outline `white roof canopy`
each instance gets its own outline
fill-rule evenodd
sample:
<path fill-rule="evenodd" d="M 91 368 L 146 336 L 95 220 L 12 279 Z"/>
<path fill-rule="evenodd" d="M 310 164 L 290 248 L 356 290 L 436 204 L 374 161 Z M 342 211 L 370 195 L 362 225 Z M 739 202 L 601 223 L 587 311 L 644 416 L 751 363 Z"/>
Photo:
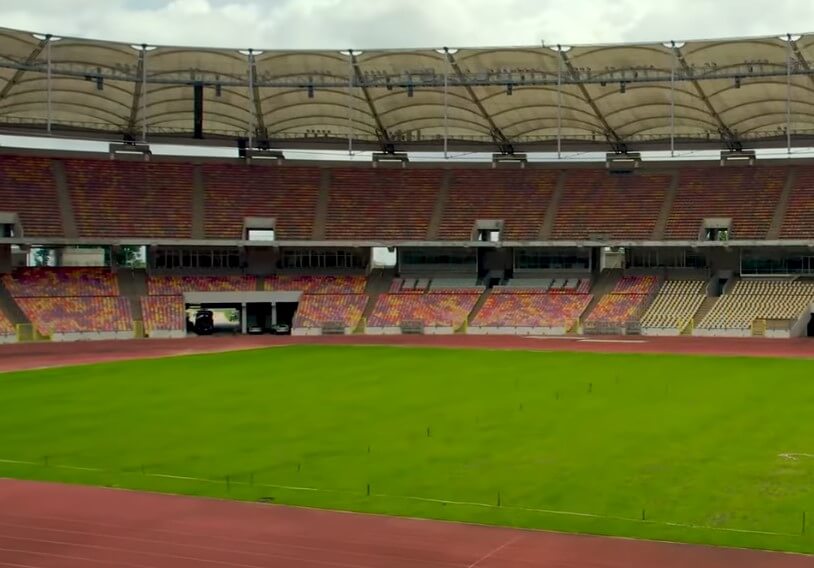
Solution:
<path fill-rule="evenodd" d="M 641 149 L 786 146 L 788 130 L 793 145 L 809 145 L 814 136 L 814 35 L 622 45 L 346 51 L 300 51 L 219 49 L 140 45 L 53 36 L 0 28 L 0 130 L 7 133 L 62 134 L 118 139 L 125 135 L 138 139 L 231 144 L 239 137 L 268 142 L 273 147 L 346 148 L 350 137 L 356 149 L 378 149 L 389 145 L 408 150 L 470 149 L 523 151 Z M 200 94 L 199 132 L 195 127 L 195 86 Z"/>

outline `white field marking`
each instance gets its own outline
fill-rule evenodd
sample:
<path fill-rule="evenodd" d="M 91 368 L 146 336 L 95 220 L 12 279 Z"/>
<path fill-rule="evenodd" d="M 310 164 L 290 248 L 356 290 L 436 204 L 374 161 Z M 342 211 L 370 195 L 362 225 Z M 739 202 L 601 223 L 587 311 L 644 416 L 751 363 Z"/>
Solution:
<path fill-rule="evenodd" d="M 781 458 L 792 461 L 797 461 L 801 458 L 814 458 L 814 454 L 810 453 L 781 453 L 777 456 Z"/>
<path fill-rule="evenodd" d="M 557 340 L 578 341 L 579 339 L 578 337 L 564 336 L 558 336 L 536 335 L 521 335 L 523 336 L 518 336 L 526 339 L 547 340 Z M 491 336 L 494 337 L 499 337 L 497 336 Z"/>
<path fill-rule="evenodd" d="M 520 534 L 509 540 L 486 554 L 474 562 L 469 564 L 467 568 L 474 568 L 493 556 L 505 548 L 521 539 L 524 535 Z"/>
<path fill-rule="evenodd" d="M 384 498 L 399 499 L 456 506 L 462 506 L 530 512 L 534 513 L 621 521 L 645 524 L 736 533 L 755 534 L 775 536 L 794 537 L 800 535 L 790 533 L 721 527 L 689 523 L 682 523 L 666 521 L 644 520 L 638 518 L 606 515 L 583 512 L 504 505 L 500 506 L 492 503 L 458 501 L 415 496 L 372 493 L 371 498 Z M 260 483 L 252 484 L 248 482 L 230 479 L 230 485 L 243 486 L 324 493 L 360 495 L 358 491 L 323 489 L 311 487 L 294 486 Z M 220 479 L 211 479 L 160 473 L 145 472 L 142 476 L 183 480 L 215 484 L 226 484 L 226 478 Z M 18 460 L 0 459 L 0 463 L 4 463 L 28 465 L 43 465 L 36 462 Z M 101 469 L 54 465 L 49 467 L 100 472 L 106 471 Z M 814 454 L 780 454 L 785 455 L 814 457 Z M 124 491 L 131 491 L 125 488 Z"/>
<path fill-rule="evenodd" d="M 579 339 L 578 342 L 581 343 L 605 343 L 634 344 L 638 344 L 647 343 L 647 340 L 637 340 L 615 339 Z"/>

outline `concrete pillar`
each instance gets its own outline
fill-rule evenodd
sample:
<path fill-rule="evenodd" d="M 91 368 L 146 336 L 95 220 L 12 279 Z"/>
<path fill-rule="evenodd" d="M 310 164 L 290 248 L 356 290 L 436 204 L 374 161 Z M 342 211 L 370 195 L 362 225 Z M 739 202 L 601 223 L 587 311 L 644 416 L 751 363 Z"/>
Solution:
<path fill-rule="evenodd" d="M 11 244 L 2 244 L 0 247 L 0 274 L 12 272 L 12 259 Z"/>
<path fill-rule="evenodd" d="M 277 323 L 277 311 L 276 304 L 275 302 L 271 302 L 271 325 L 276 325 Z"/>
<path fill-rule="evenodd" d="M 247 334 L 247 305 L 245 302 L 241 304 L 241 334 Z"/>

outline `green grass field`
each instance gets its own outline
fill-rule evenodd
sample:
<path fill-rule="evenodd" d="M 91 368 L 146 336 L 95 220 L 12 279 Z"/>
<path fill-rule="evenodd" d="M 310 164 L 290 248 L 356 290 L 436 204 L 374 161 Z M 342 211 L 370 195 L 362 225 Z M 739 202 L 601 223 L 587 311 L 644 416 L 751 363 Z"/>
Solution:
<path fill-rule="evenodd" d="M 0 375 L 0 476 L 63 481 L 463 521 L 728 545 L 814 552 L 814 457 L 784 458 L 780 453 L 814 454 L 814 363 L 800 360 L 354 347 L 306 346 L 76 367 Z M 803 512 L 809 512 L 812 527 L 803 535 Z"/>

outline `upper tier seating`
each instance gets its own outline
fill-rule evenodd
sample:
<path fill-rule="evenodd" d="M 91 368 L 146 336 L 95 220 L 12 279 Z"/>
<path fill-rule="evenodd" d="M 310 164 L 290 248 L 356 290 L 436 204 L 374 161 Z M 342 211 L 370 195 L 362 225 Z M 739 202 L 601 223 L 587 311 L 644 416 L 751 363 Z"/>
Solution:
<path fill-rule="evenodd" d="M 750 329 L 755 319 L 780 320 L 792 320 L 798 318 L 814 300 L 814 281 L 806 280 L 754 280 L 750 279 L 737 281 L 732 291 L 720 297 L 696 328 L 703 329 L 733 329 L 746 330 Z"/>
<path fill-rule="evenodd" d="M 675 239 L 698 240 L 704 218 L 732 218 L 732 224 L 729 239 L 762 239 L 766 237 L 788 172 L 787 168 L 775 167 L 724 168 L 714 165 L 713 167 L 679 168 L 680 181 L 665 232 L 665 239 Z"/>
<path fill-rule="evenodd" d="M 496 288 L 496 291 L 502 290 L 529 293 L 574 294 L 587 294 L 590 290 L 591 283 L 590 279 L 582 279 L 581 278 L 513 278 L 504 286 Z"/>
<path fill-rule="evenodd" d="M 786 214 L 781 227 L 780 238 L 797 239 L 814 239 L 814 167 L 806 166 L 796 168 L 796 175 L 788 203 Z"/>
<path fill-rule="evenodd" d="M 144 329 L 148 336 L 157 331 L 186 331 L 186 317 L 184 300 L 182 296 L 172 295 L 174 296 L 153 296 L 141 297 L 141 303 Z"/>
<path fill-rule="evenodd" d="M 443 174 L 443 170 L 414 168 L 406 169 L 334 168 L 331 172 L 330 198 L 326 223 L 326 239 L 401 239 L 426 240 L 428 227 L 440 187 Z"/>
<path fill-rule="evenodd" d="M 255 276 L 180 276 L 152 275 L 147 279 L 148 295 L 181 295 L 185 292 L 226 292 L 253 291 L 257 289 L 257 281 Z"/>
<path fill-rule="evenodd" d="M 190 163 L 79 159 L 63 160 L 74 214 L 80 236 L 113 237 L 191 238 L 192 210 L 193 167 Z"/>
<path fill-rule="evenodd" d="M 313 167 L 273 167 L 261 165 L 205 164 L 203 168 L 205 189 L 205 233 L 208 238 L 241 238 L 245 217 L 266 217 L 275 219 L 275 240 L 311 239 L 320 185 L 321 169 Z"/>
<path fill-rule="evenodd" d="M 366 277 L 361 275 L 340 275 L 336 276 L 324 275 L 276 275 L 265 278 L 265 291 L 299 291 L 310 294 L 363 294 L 366 286 Z"/>
<path fill-rule="evenodd" d="M 109 269 L 97 267 L 56 268 L 44 267 L 18 268 L 12 273 L 1 276 L 10 295 L 17 297 L 100 296 L 115 296 L 119 294 L 116 276 Z"/>
<path fill-rule="evenodd" d="M 706 297 L 705 290 L 705 280 L 668 280 L 663 283 L 651 305 L 641 319 L 641 328 L 682 330 L 688 324 L 700 307 Z"/>
<path fill-rule="evenodd" d="M 300 298 L 293 324 L 295 328 L 320 328 L 329 323 L 341 323 L 343 328 L 354 328 L 359 324 L 369 297 L 364 294 L 303 294 Z"/>
<path fill-rule="evenodd" d="M 504 220 L 501 240 L 534 240 L 538 239 L 547 207 L 557 182 L 559 171 L 553 170 L 523 169 L 458 169 L 453 171 L 449 191 L 439 229 L 439 238 L 443 240 L 458 240 L 467 241 L 472 239 L 476 220 Z"/>
<path fill-rule="evenodd" d="M 586 169 L 582 170 L 568 170 L 552 233 L 553 239 L 587 239 L 593 235 L 604 235 L 611 238 L 647 239 L 651 237 L 668 189 L 672 179 L 671 175 L 646 173 L 629 176 L 612 175 L 603 169 Z"/>
<path fill-rule="evenodd" d="M 620 277 L 612 291 L 601 298 L 586 319 L 587 324 L 612 326 L 623 325 L 636 320 L 641 312 L 646 306 L 648 299 L 655 290 L 658 283 L 657 277 L 649 275 L 635 275 Z"/>
<path fill-rule="evenodd" d="M 26 235 L 31 236 L 63 236 L 64 232 L 58 205 L 56 186 L 51 167 L 51 160 L 46 158 L 19 156 L 0 156 L 0 211 L 18 213 Z"/>
<path fill-rule="evenodd" d="M 94 332 L 127 332 L 133 329 L 133 321 L 128 300 L 121 297 L 23 297 L 17 299 L 17 303 L 41 335 L 48 336 L 55 334 Z"/>
<path fill-rule="evenodd" d="M 590 302 L 592 297 L 588 294 L 546 293 L 532 293 L 522 289 L 494 288 L 473 320 L 472 325 L 484 327 L 562 327 L 567 330 L 577 321 Z"/>
<path fill-rule="evenodd" d="M 367 323 L 368 327 L 389 327 L 398 326 L 405 322 L 418 322 L 427 327 L 439 326 L 457 328 L 463 324 L 474 307 L 480 295 L 477 290 L 473 293 L 437 293 L 431 292 L 423 294 L 386 293 L 380 295 Z"/>

